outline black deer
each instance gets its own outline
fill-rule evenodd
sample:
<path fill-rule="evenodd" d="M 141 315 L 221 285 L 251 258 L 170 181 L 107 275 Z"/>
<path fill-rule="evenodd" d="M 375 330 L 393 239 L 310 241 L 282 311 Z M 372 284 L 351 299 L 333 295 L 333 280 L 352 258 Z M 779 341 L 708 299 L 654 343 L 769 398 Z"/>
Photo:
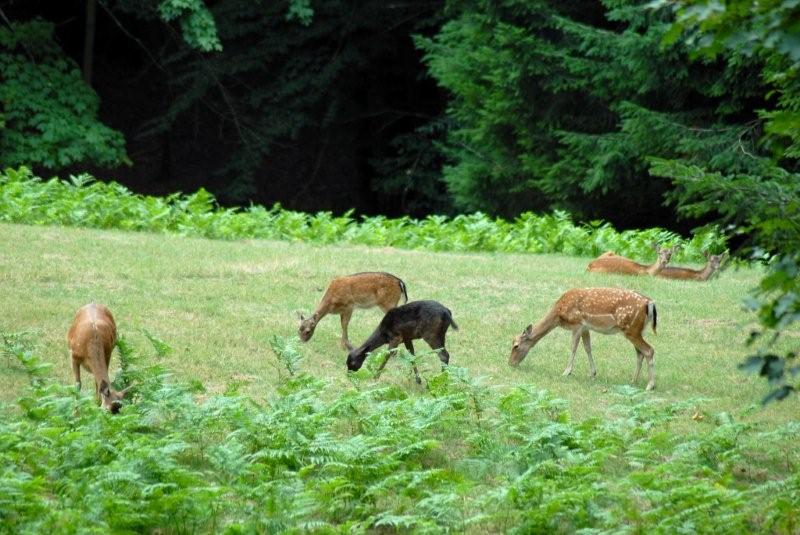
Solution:
<path fill-rule="evenodd" d="M 439 358 L 445 366 L 449 363 L 449 354 L 445 348 L 445 336 L 450 325 L 457 331 L 458 327 L 454 321 L 450 310 L 436 301 L 425 300 L 411 302 L 388 311 L 376 329 L 362 345 L 348 353 L 347 366 L 349 370 L 355 371 L 360 369 L 368 353 L 387 343 L 389 351 L 378 369 L 380 373 L 392 354 L 392 350 L 403 343 L 410 353 L 414 355 L 413 339 L 423 339 L 432 349 L 438 350 Z M 421 383 L 417 368 L 413 366 L 417 384 Z"/>

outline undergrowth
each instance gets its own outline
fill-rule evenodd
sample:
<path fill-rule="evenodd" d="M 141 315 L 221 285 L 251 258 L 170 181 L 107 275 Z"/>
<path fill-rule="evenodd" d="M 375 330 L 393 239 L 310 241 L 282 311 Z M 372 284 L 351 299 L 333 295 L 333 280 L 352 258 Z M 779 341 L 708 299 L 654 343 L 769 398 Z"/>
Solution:
<path fill-rule="evenodd" d="M 302 356 L 292 339 L 272 338 L 271 347 L 281 372 L 278 390 L 264 401 L 247 398 L 230 389 L 225 395 L 208 395 L 200 384 L 175 382 L 158 362 L 169 346 L 150 334 L 155 354 L 142 354 L 125 342 L 119 347 L 123 366 L 116 387 L 134 384 L 132 400 L 116 417 L 100 410 L 89 393 L 55 383 L 21 335 L 3 335 L 4 365 L 23 367 L 31 382 L 15 406 L 3 406 L 0 421 L 0 530 L 11 533 L 74 532 L 232 533 L 499 532 L 523 533 L 680 532 L 796 532 L 800 527 L 800 475 L 797 470 L 796 422 L 768 432 L 735 421 L 729 414 L 709 415 L 693 436 L 673 433 L 670 426 L 678 418 L 688 418 L 696 400 L 667 404 L 628 386 L 616 391 L 617 402 L 607 417 L 574 422 L 564 401 L 532 386 L 492 388 L 457 367 L 425 377 L 424 388 L 412 385 L 409 356 L 393 360 L 393 368 L 409 375 L 408 387 L 382 384 L 369 366 L 352 375 L 350 386 L 338 391 L 302 368 Z"/>
<path fill-rule="evenodd" d="M 703 251 L 719 252 L 725 247 L 723 237 L 712 231 L 700 232 L 688 241 L 665 229 L 629 230 L 618 232 L 610 224 L 598 221 L 585 225 L 575 224 L 566 212 L 556 211 L 550 215 L 522 214 L 512 222 L 478 213 L 453 217 L 433 216 L 420 220 L 404 217 L 392 219 L 382 216 L 354 218 L 351 211 L 339 217 L 327 212 L 309 214 L 283 209 L 277 204 L 270 209 L 260 205 L 252 205 L 245 209 L 219 208 L 212 194 L 202 189 L 188 195 L 176 193 L 165 197 L 144 196 L 133 193 L 120 184 L 95 181 L 89 174 L 74 175 L 67 181 L 56 178 L 44 180 L 34 176 L 26 167 L 0 172 L 0 221 L 40 225 L 58 225 L 178 233 L 182 235 L 221 239 L 259 238 L 281 240 L 299 240 L 326 244 L 345 243 L 441 251 L 461 251 L 563 253 L 571 255 L 594 256 L 609 250 L 642 260 L 654 257 L 651 243 L 682 244 L 682 249 L 673 257 L 677 261 L 703 261 Z"/>

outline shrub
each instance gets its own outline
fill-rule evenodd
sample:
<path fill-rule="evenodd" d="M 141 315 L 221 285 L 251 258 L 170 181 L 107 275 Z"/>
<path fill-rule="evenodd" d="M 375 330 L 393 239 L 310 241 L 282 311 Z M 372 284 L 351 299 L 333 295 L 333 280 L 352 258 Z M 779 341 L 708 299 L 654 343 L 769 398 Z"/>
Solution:
<path fill-rule="evenodd" d="M 561 253 L 573 255 L 594 256 L 608 250 L 639 259 L 654 258 L 651 243 L 681 244 L 682 248 L 676 256 L 677 261 L 702 261 L 702 251 L 720 252 L 725 246 L 724 241 L 713 229 L 698 233 L 690 240 L 684 240 L 674 233 L 661 229 L 615 231 L 608 223 L 594 222 L 587 225 L 575 224 L 567 213 L 558 211 L 547 215 L 524 213 L 512 222 L 478 213 L 449 218 L 435 215 L 419 220 L 403 217 L 392 220 L 383 216 L 354 218 L 351 211 L 337 217 L 329 212 L 309 214 L 285 210 L 277 204 L 270 209 L 256 204 L 244 209 L 219 208 L 212 194 L 202 189 L 190 195 L 177 194 L 161 197 L 134 194 L 120 184 L 98 182 L 85 173 L 66 181 L 58 179 L 42 180 L 23 167 L 17 170 L 7 169 L 0 177 L 0 221 L 40 225 L 58 225 L 174 233 L 217 239 L 255 238 L 304 241 L 327 244 L 344 243 L 442 251 L 469 251 L 535 253 Z"/>
<path fill-rule="evenodd" d="M 54 383 L 20 336 L 4 335 L 4 351 L 24 367 L 32 382 L 16 407 L 0 408 L 0 522 L 8 532 L 76 531 L 117 532 L 364 532 L 388 529 L 405 532 L 602 532 L 606 531 L 795 532 L 800 526 L 800 477 L 797 472 L 796 422 L 766 433 L 721 414 L 698 435 L 675 434 L 669 426 L 688 412 L 697 400 L 665 405 L 628 386 L 617 390 L 617 403 L 608 419 L 571 420 L 566 402 L 531 386 L 491 390 L 456 366 L 426 378 L 427 390 L 383 385 L 365 368 L 353 375 L 353 386 L 336 392 L 323 381 L 299 368 L 300 357 L 292 340 L 273 338 L 271 347 L 287 370 L 277 390 L 263 404 L 234 393 L 212 396 L 195 393 L 202 387 L 169 382 L 163 368 L 145 365 L 151 358 L 124 344 L 125 372 L 138 381 L 132 400 L 116 417 L 99 409 L 90 395 Z"/>

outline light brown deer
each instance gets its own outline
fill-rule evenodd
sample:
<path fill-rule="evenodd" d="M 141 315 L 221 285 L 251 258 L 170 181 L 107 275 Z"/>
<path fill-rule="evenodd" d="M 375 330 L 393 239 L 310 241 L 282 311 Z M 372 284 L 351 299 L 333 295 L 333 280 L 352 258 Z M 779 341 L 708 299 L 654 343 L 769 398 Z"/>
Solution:
<path fill-rule="evenodd" d="M 113 316 L 108 308 L 100 304 L 90 303 L 80 308 L 77 312 L 67 335 L 72 366 L 77 388 L 81 388 L 80 368 L 82 366 L 94 375 L 96 392 L 103 408 L 117 414 L 121 406 L 121 402 L 130 387 L 118 392 L 113 389 L 109 380 L 108 369 L 111 355 L 117 339 L 116 326 Z"/>
<path fill-rule="evenodd" d="M 707 252 L 703 255 L 708 259 L 705 267 L 701 270 L 697 270 L 688 268 L 676 267 L 665 267 L 656 275 L 663 278 L 686 280 L 706 281 L 716 272 L 727 257 L 726 253 L 719 255 L 711 255 Z"/>
<path fill-rule="evenodd" d="M 587 268 L 587 271 L 591 272 L 612 273 L 634 275 L 649 275 L 654 276 L 663 270 L 678 247 L 662 248 L 653 243 L 653 247 L 657 252 L 657 260 L 651 265 L 643 265 L 627 258 L 611 252 L 604 253 L 590 263 Z"/>
<path fill-rule="evenodd" d="M 319 321 L 328 314 L 340 314 L 342 333 L 341 344 L 343 349 L 350 350 L 354 347 L 349 342 L 347 330 L 354 308 L 371 308 L 377 305 L 385 313 L 398 305 L 402 296 L 407 303 L 408 297 L 405 283 L 396 276 L 383 272 L 364 272 L 335 278 L 330 283 L 320 303 L 310 317 L 306 319 L 301 313 L 298 334 L 303 343 L 310 340 Z"/>
<path fill-rule="evenodd" d="M 648 370 L 648 381 L 646 389 L 651 390 L 655 387 L 654 368 L 654 350 L 641 336 L 649 320 L 655 334 L 657 323 L 657 313 L 655 303 L 649 298 L 631 290 L 610 288 L 577 288 L 568 290 L 556 302 L 546 316 L 535 325 L 528 325 L 524 331 L 513 339 L 509 365 L 518 366 L 535 344 L 556 327 L 561 327 L 572 331 L 572 348 L 570 358 L 563 375 L 568 377 L 572 372 L 578 343 L 581 339 L 588 358 L 592 377 L 596 376 L 596 368 L 591 354 L 590 330 L 606 334 L 622 333 L 635 347 L 637 356 L 637 365 L 633 382 L 637 383 L 643 360 L 647 358 Z"/>

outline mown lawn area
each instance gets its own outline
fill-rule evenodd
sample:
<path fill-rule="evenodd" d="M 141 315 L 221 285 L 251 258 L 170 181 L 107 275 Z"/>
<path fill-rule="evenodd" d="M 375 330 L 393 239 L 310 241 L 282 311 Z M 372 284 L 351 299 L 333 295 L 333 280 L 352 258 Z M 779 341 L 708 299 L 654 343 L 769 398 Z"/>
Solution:
<path fill-rule="evenodd" d="M 656 349 L 656 391 L 651 395 L 671 401 L 698 398 L 699 411 L 709 414 L 726 411 L 744 420 L 777 423 L 797 418 L 798 399 L 761 408 L 758 403 L 768 390 L 766 382 L 736 369 L 747 353 L 744 343 L 752 316 L 742 310 L 741 300 L 760 278 L 757 268 L 727 269 L 710 282 L 702 283 L 585 273 L 589 259 L 554 255 L 476 254 L 437 253 L 356 246 L 326 246 L 260 240 L 227 242 L 155 234 L 2 224 L 0 228 L 0 331 L 8 332 L 30 331 L 37 354 L 54 365 L 53 372 L 64 384 L 73 382 L 64 337 L 76 308 L 92 300 L 109 305 L 116 317 L 120 332 L 134 348 L 148 349 L 144 330 L 168 343 L 174 349 L 162 362 L 181 379 L 199 379 L 210 393 L 223 391 L 232 382 L 240 383 L 242 391 L 260 399 L 273 390 L 277 380 L 276 363 L 268 344 L 272 335 L 295 336 L 298 312 L 311 312 L 332 276 L 374 270 L 391 272 L 406 281 L 410 299 L 437 299 L 450 308 L 461 330 L 449 332 L 448 347 L 454 364 L 500 388 L 528 382 L 568 400 L 573 418 L 605 415 L 607 406 L 614 402 L 610 387 L 631 382 L 635 364 L 634 348 L 621 336 L 593 335 L 593 350 L 599 372 L 592 381 L 584 351 L 580 347 L 575 370 L 569 378 L 561 377 L 569 355 L 570 335 L 557 329 L 534 348 L 518 370 L 507 366 L 511 337 L 542 316 L 565 289 L 582 286 L 609 286 L 635 289 L 657 301 L 658 335 L 648 329 L 644 336 Z M 320 323 L 312 340 L 301 346 L 305 368 L 335 384 L 346 384 L 345 354 L 339 347 L 339 317 L 331 315 Z M 15 362 L 0 360 L 0 400 L 12 401 L 28 380 Z M 382 315 L 378 309 L 356 311 L 350 325 L 350 340 L 359 344 L 377 324 Z M 415 388 L 406 367 L 391 361 L 380 380 Z M 438 370 L 438 361 L 431 354 L 420 368 L 424 376 Z M 703 425 L 687 418 L 686 426 Z"/>

